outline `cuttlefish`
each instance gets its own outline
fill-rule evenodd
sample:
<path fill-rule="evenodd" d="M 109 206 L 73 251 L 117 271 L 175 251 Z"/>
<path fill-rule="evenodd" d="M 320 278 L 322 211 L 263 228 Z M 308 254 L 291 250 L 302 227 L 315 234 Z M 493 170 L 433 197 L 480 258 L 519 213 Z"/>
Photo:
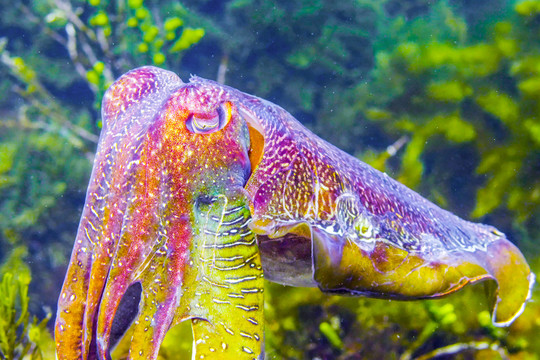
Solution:
<path fill-rule="evenodd" d="M 285 110 L 275 104 L 209 80 L 193 76 L 187 84 L 172 72 L 153 67 L 140 67 L 122 76 L 106 91 L 102 106 L 103 127 L 71 260 L 59 298 L 55 331 L 57 359 L 110 359 L 110 351 L 124 334 L 131 334 L 129 359 L 156 359 L 165 334 L 173 326 L 187 319 L 193 324 L 193 359 L 262 359 L 264 355 L 264 279 L 294 286 L 318 287 L 325 292 L 395 299 L 416 299 L 442 297 L 475 282 L 490 280 L 492 320 L 496 326 L 508 326 L 523 310 L 535 278 L 521 252 L 494 227 L 465 221 L 442 209 L 396 181 L 328 143 L 305 128 Z"/>

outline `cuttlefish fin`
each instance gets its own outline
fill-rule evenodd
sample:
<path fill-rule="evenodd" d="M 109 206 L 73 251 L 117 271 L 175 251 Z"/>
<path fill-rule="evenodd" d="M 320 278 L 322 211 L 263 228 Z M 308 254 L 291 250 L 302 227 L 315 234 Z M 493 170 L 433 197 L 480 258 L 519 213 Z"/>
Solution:
<path fill-rule="evenodd" d="M 193 262 L 191 269 L 186 275 L 185 293 L 184 298 L 190 300 L 187 306 L 191 320 L 194 338 L 193 351 L 193 358 L 228 359 L 262 359 L 264 339 L 263 294 L 264 286 L 261 260 L 255 235 L 249 228 L 250 214 L 248 206 L 242 197 L 228 197 L 221 195 L 215 198 L 211 204 L 198 204 L 196 211 L 196 226 L 199 230 L 194 239 L 191 258 Z"/>
<path fill-rule="evenodd" d="M 344 238 L 313 226 L 312 231 L 312 247 L 314 279 L 322 291 L 403 300 L 441 297 L 457 291 L 466 285 L 490 279 L 494 284 L 490 296 L 493 324 L 497 326 L 507 326 L 520 315 L 530 294 L 534 276 L 520 251 L 500 234 L 483 249 L 458 249 L 426 253 L 405 250 L 381 239 L 360 240 Z"/>
<path fill-rule="evenodd" d="M 488 271 L 490 278 L 494 280 L 493 285 L 488 284 L 488 295 L 491 300 L 491 305 L 493 316 L 493 323 L 497 326 L 509 326 L 523 311 L 527 302 L 531 296 L 533 286 L 535 282 L 535 274 L 532 273 L 525 259 L 517 247 L 505 239 L 493 243 L 488 247 L 488 251 L 481 255 Z"/>

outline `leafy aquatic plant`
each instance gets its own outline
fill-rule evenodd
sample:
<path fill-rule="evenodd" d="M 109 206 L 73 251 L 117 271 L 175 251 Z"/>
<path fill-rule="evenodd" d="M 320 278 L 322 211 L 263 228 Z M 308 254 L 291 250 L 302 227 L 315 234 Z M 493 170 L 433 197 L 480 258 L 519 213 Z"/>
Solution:
<path fill-rule="evenodd" d="M 533 65 L 540 55 L 539 40 L 532 2 L 521 3 L 515 6 L 516 14 L 513 18 L 494 24 L 492 35 L 485 41 L 469 41 L 467 34 L 467 25 L 442 1 L 433 16 L 440 19 L 441 27 L 447 31 L 426 41 L 404 37 L 390 50 L 377 52 L 377 61 L 372 73 L 373 81 L 358 91 L 378 94 L 365 102 L 365 117 L 382 125 L 387 133 L 410 134 L 399 163 L 399 179 L 412 187 L 419 187 L 425 173 L 424 154 L 443 144 L 455 152 L 459 151 L 460 144 L 464 143 L 477 154 L 476 173 L 488 180 L 478 189 L 472 216 L 480 217 L 504 207 L 515 213 L 517 221 L 525 221 L 538 213 L 540 206 L 540 186 L 537 166 L 540 153 L 540 124 L 538 104 L 539 89 L 538 85 L 539 69 Z M 402 32 L 410 37 L 427 23 L 419 20 L 403 26 Z M 443 200 L 452 188 L 435 187 Z"/>
<path fill-rule="evenodd" d="M 27 265 L 22 262 L 22 257 L 25 252 L 25 248 L 17 248 L 12 253 L 10 259 L 0 268 L 0 304 L 0 359 L 5 360 L 38 360 L 50 358 L 53 354 L 51 335 L 46 327 L 51 315 L 50 310 L 42 321 L 30 316 L 28 288 L 31 278 L 30 271 Z M 44 358 L 44 349 L 46 354 Z"/>

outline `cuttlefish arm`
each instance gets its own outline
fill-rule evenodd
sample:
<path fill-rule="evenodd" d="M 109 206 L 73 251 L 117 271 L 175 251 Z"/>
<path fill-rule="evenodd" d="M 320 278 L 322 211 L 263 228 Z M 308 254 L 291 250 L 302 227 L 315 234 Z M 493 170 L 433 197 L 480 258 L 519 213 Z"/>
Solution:
<path fill-rule="evenodd" d="M 103 103 L 103 128 L 72 257 L 60 296 L 55 331 L 57 359 L 108 359 L 117 339 L 131 326 L 130 359 L 156 359 L 164 335 L 172 325 L 191 318 L 195 335 L 194 352 L 198 357 L 215 355 L 223 359 L 255 359 L 262 353 L 263 318 L 262 313 L 262 270 L 255 236 L 247 226 L 250 216 L 247 198 L 243 188 L 250 173 L 249 136 L 246 124 L 240 117 L 234 104 L 196 86 L 185 84 L 173 73 L 152 67 L 144 67 L 132 71 L 118 79 L 106 93 Z"/>
<path fill-rule="evenodd" d="M 185 290 L 191 294 L 185 299 L 190 299 L 188 306 L 191 310 L 194 344 L 193 359 L 263 359 L 264 341 L 263 291 L 264 283 L 262 265 L 255 235 L 248 227 L 251 216 L 244 192 L 230 196 L 220 195 L 212 199 L 210 203 L 203 202 L 197 205 L 196 222 L 200 231 L 194 239 L 195 251 L 198 255 L 193 264 L 196 269 L 186 283 L 193 284 Z"/>

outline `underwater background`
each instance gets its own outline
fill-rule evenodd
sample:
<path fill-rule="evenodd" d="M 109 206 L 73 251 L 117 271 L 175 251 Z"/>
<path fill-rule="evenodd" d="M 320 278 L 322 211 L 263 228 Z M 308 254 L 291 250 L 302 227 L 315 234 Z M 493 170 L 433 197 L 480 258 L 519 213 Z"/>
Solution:
<path fill-rule="evenodd" d="M 11 2 L 0 0 L 0 269 L 0 359 L 54 359 L 52 327 L 58 294 L 64 277 L 80 217 L 101 124 L 100 105 L 103 94 L 114 79 L 134 67 L 151 64 L 176 72 L 186 82 L 191 74 L 213 79 L 277 103 L 324 139 L 404 183 L 432 201 L 463 218 L 494 225 L 521 249 L 536 274 L 540 274 L 540 0 L 511 1 L 499 0 L 411 0 L 273 1 L 257 0 L 108 1 L 44 0 Z M 482 284 L 471 286 L 445 299 L 415 302 L 404 302 L 323 295 L 319 290 L 286 287 L 266 282 L 266 352 L 269 359 L 432 359 L 540 359 L 540 291 L 537 285 L 523 315 L 509 328 L 492 327 Z M 191 342 L 190 326 L 186 323 L 174 328 L 166 337 L 160 355 L 162 359 L 190 358 Z M 115 353 L 122 358 L 122 343 Z"/>

